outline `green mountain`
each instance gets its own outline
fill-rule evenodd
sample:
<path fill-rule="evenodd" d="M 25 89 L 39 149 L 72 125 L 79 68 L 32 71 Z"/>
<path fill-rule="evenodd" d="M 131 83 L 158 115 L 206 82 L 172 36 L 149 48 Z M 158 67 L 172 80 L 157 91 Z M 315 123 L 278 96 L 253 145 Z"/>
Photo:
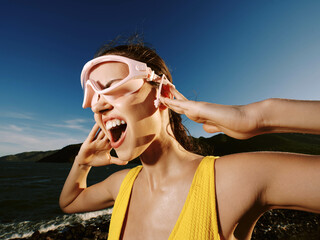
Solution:
<path fill-rule="evenodd" d="M 9 155 L 1 157 L 0 158 L 0 162 L 6 161 L 7 162 L 35 162 L 40 160 L 55 153 L 59 151 L 60 150 L 52 150 L 50 151 L 39 151 L 25 152 L 13 155 Z"/>
<path fill-rule="evenodd" d="M 263 151 L 275 151 L 290 152 L 320 155 L 320 135 L 303 134 L 291 133 L 278 133 L 276 134 L 268 134 L 260 135 L 244 140 L 235 139 L 228 136 L 224 134 L 219 134 L 210 138 L 205 138 L 201 137 L 194 140 L 203 148 L 205 155 L 212 155 L 221 156 L 234 153 L 246 152 Z"/>
<path fill-rule="evenodd" d="M 38 161 L 39 162 L 55 162 L 59 163 L 60 162 L 73 162 L 81 146 L 81 144 L 72 144 L 74 145 L 69 145 L 63 148 L 52 154 L 45 157 Z"/>
<path fill-rule="evenodd" d="M 199 137 L 201 138 L 193 138 L 195 145 L 201 146 L 199 150 L 195 150 L 203 155 L 210 155 L 221 156 L 234 153 L 260 151 L 275 151 L 292 152 L 310 154 L 320 155 L 320 135 L 319 135 L 288 133 L 283 133 L 279 134 L 267 134 L 261 135 L 245 140 L 240 140 L 232 138 L 224 134 L 220 134 L 207 138 Z M 2 157 L 0 157 L 0 161 L 26 161 L 49 162 L 72 162 L 77 154 L 82 144 L 72 144 L 74 145 L 69 145 L 59 150 L 43 152 L 28 152 Z M 114 150 L 111 154 L 115 155 Z M 135 161 L 140 162 L 137 158 Z"/>

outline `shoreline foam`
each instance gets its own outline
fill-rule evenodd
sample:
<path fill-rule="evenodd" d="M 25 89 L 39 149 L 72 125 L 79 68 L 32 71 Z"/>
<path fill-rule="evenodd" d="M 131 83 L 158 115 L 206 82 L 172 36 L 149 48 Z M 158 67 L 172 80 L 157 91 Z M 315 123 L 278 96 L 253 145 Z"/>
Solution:
<path fill-rule="evenodd" d="M 109 227 L 110 217 L 111 219 L 112 208 L 99 211 L 76 214 L 63 215 L 50 220 L 38 222 L 26 221 L 18 223 L 3 224 L 2 227 L 6 232 L 0 236 L 1 239 L 7 240 L 16 239 L 14 240 L 23 239 L 33 239 L 31 240 L 40 239 L 81 239 L 84 237 L 96 237 L 93 239 L 99 239 L 97 235 L 107 235 Z"/>
<path fill-rule="evenodd" d="M 274 240 L 280 239 L 295 240 L 320 240 L 320 215 L 297 211 L 289 210 L 272 210 L 267 212 L 260 218 L 255 227 L 251 240 L 271 239 Z M 74 240 L 72 239 L 99 240 L 103 240 L 107 239 L 108 235 L 110 220 L 111 215 L 103 215 L 103 211 L 95 213 L 80 214 L 84 221 L 64 226 L 45 232 L 36 231 L 30 235 L 18 238 L 8 238 L 5 240 L 62 240 L 67 239 Z M 98 216 L 90 218 L 90 216 L 94 216 L 94 214 Z M 103 210 L 107 211 L 111 210 Z"/>

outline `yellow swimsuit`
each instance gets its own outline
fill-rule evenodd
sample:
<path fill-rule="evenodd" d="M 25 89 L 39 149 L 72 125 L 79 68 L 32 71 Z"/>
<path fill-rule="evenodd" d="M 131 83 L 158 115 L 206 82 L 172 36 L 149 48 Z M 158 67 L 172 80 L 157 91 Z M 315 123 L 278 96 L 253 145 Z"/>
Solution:
<path fill-rule="evenodd" d="M 216 240 L 220 240 L 218 229 L 215 194 L 214 164 L 216 157 L 204 157 L 198 167 L 196 171 L 185 203 L 178 219 L 170 235 L 169 240 Z M 138 166 L 129 171 L 122 183 L 117 197 L 115 202 L 109 230 L 108 240 L 118 240 L 120 236 L 131 193 L 132 187 L 135 180 L 142 168 L 142 166 Z"/>

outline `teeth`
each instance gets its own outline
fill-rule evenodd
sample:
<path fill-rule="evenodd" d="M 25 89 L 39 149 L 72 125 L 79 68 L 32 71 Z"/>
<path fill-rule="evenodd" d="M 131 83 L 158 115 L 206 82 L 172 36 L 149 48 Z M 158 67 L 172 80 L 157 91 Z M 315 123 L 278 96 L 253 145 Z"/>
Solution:
<path fill-rule="evenodd" d="M 122 124 L 126 124 L 124 120 L 117 119 L 113 119 L 106 122 L 106 129 L 109 130 L 112 128 L 117 127 L 115 126 L 120 126 Z"/>

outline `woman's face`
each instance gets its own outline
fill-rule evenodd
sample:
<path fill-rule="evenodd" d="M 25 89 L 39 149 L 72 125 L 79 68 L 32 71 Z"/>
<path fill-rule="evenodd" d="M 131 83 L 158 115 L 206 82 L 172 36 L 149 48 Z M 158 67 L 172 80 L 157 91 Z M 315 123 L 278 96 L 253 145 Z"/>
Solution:
<path fill-rule="evenodd" d="M 92 106 L 92 110 L 94 113 L 95 120 L 110 140 L 111 145 L 116 151 L 119 158 L 126 161 L 131 160 L 139 156 L 151 143 L 155 139 L 159 136 L 161 128 L 161 120 L 160 111 L 154 107 L 154 102 L 156 95 L 156 89 L 147 83 L 144 83 L 141 89 L 127 96 L 120 96 L 113 102 L 108 102 L 102 95 L 98 96 L 98 100 L 96 104 Z M 117 62 L 113 62 L 109 63 L 103 63 L 92 69 L 88 77 L 93 80 L 98 84 L 105 86 L 110 83 L 113 84 L 124 78 L 128 75 L 128 70 L 125 64 Z"/>

